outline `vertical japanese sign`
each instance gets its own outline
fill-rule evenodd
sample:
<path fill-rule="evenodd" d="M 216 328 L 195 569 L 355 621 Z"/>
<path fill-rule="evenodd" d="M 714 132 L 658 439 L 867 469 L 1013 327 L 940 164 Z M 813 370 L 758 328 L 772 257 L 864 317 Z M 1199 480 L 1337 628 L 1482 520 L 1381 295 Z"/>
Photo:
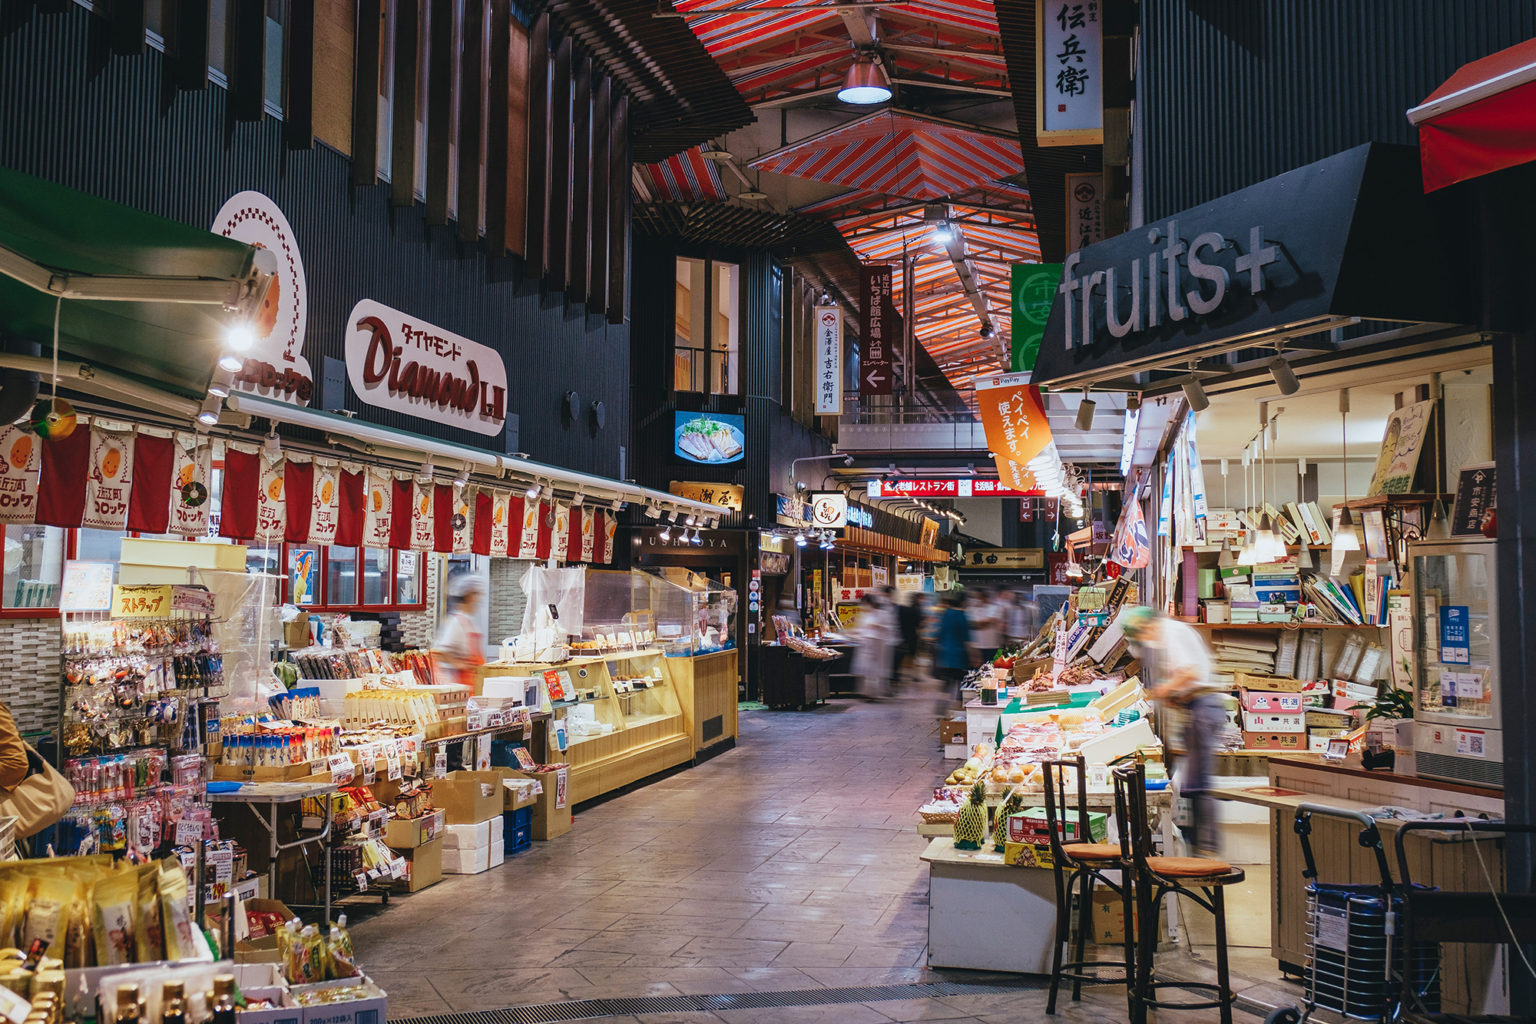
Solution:
<path fill-rule="evenodd" d="M 889 395 L 893 393 L 891 346 L 896 341 L 890 316 L 893 274 L 891 265 L 861 265 L 860 324 L 861 353 L 858 389 L 861 395 Z"/>
<path fill-rule="evenodd" d="M 1040 146 L 1102 144 L 1102 65 L 1100 0 L 1040 0 L 1037 6 L 1037 141 Z"/>
<path fill-rule="evenodd" d="M 1062 264 L 1014 264 L 1011 268 L 1011 303 L 1012 309 L 1011 370 L 1016 373 L 1028 373 L 1032 371 L 1061 277 Z"/>
<path fill-rule="evenodd" d="M 814 313 L 815 334 L 814 349 L 816 384 L 815 414 L 840 416 L 843 410 L 842 355 L 842 336 L 841 315 L 837 306 L 815 306 Z"/>
<path fill-rule="evenodd" d="M 1067 236 L 1067 252 L 1075 252 L 1104 239 L 1102 173 L 1065 174 L 1068 213 Z"/>
<path fill-rule="evenodd" d="M 1019 490 L 1033 490 L 1036 484 L 1026 464 L 1047 447 L 1052 437 L 1038 389 L 1029 385 L 1029 374 L 1017 373 L 975 377 L 974 386 L 989 448 L 994 455 L 1001 485 Z"/>

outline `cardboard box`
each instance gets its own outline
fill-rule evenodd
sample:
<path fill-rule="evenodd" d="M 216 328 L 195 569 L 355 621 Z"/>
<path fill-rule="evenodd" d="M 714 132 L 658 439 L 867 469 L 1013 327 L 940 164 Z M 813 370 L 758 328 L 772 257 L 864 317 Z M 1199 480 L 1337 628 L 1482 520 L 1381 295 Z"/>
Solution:
<path fill-rule="evenodd" d="M 1049 869 L 1054 869 L 1054 859 L 1049 845 L 1040 845 L 1023 843 L 1005 842 L 1004 851 L 1004 862 L 1007 866 Z"/>
<path fill-rule="evenodd" d="M 1049 830 L 1045 807 L 1036 807 L 1008 816 L 1006 823 L 1006 841 L 1020 843 L 1049 845 Z M 1089 833 L 1091 840 L 1078 837 L 1079 823 L 1076 815 L 1060 822 L 1063 843 L 1091 842 L 1104 842 L 1107 835 L 1108 814 L 1101 812 L 1089 812 Z"/>
<path fill-rule="evenodd" d="M 1309 687 L 1309 683 L 1295 678 L 1263 675 L 1238 671 L 1234 673 L 1234 683 L 1239 689 L 1269 692 L 1289 692 L 1298 693 L 1305 692 Z"/>
<path fill-rule="evenodd" d="M 533 839 L 543 841 L 553 839 L 570 831 L 573 824 L 572 812 L 569 801 L 565 799 L 568 782 L 568 776 L 562 784 L 561 773 L 569 773 L 567 768 L 555 772 L 527 773 L 512 769 L 501 769 L 519 777 L 537 779 L 542 783 L 543 790 L 534 803 L 531 823 Z"/>
<path fill-rule="evenodd" d="M 433 782 L 432 802 L 445 813 L 447 824 L 476 824 L 500 815 L 503 811 L 504 799 L 500 773 L 507 768 L 484 772 L 458 771 Z"/>
<path fill-rule="evenodd" d="M 1243 709 L 1250 712 L 1294 713 L 1303 710 L 1303 695 L 1299 692 L 1280 692 L 1243 690 L 1239 699 Z"/>
<path fill-rule="evenodd" d="M 1299 711 L 1282 713 L 1276 712 L 1255 712 L 1244 710 L 1243 715 L 1243 731 L 1258 733 L 1305 733 L 1306 728 L 1305 714 Z"/>
<path fill-rule="evenodd" d="M 1377 687 L 1373 684 L 1363 684 L 1347 680 L 1333 680 L 1331 684 L 1334 697 L 1338 700 L 1344 700 L 1357 704 L 1374 702 L 1377 697 Z"/>
<path fill-rule="evenodd" d="M 400 851 L 406 862 L 406 874 L 397 884 L 406 892 L 414 893 L 441 881 L 443 876 L 443 840 L 440 836 L 412 849 Z"/>
<path fill-rule="evenodd" d="M 303 1002 L 306 995 L 327 989 L 352 987 L 360 983 L 371 991 L 366 998 L 346 1002 L 326 1003 L 304 1007 L 304 1024 L 381 1024 L 387 1018 L 387 994 L 365 976 L 360 979 L 356 978 L 291 987 L 296 1001 Z"/>
<path fill-rule="evenodd" d="M 305 781 L 311 779 L 322 779 L 329 782 L 330 776 L 328 771 L 321 776 L 312 772 L 310 764 L 306 762 L 278 768 L 258 767 L 249 767 L 219 764 L 213 766 L 213 779 L 218 781 L 264 782 L 287 781 Z"/>
<path fill-rule="evenodd" d="M 276 934 L 249 938 L 238 938 L 234 944 L 233 957 L 237 964 L 269 964 L 281 962 Z M 281 900 L 253 899 L 242 902 L 242 907 L 247 915 L 255 913 L 274 913 L 282 915 L 282 920 L 288 920 L 296 916 Z"/>
<path fill-rule="evenodd" d="M 440 834 L 445 825 L 445 813 L 441 810 L 434 810 L 413 819 L 390 818 L 385 824 L 384 841 L 392 849 L 400 850 L 413 849 L 429 843 Z"/>
<path fill-rule="evenodd" d="M 1090 706 L 1098 710 L 1107 721 L 1119 712 L 1145 699 L 1145 692 L 1138 678 L 1132 676 L 1112 690 L 1091 701 Z"/>
<path fill-rule="evenodd" d="M 956 744 L 963 745 L 967 742 L 966 723 L 964 717 L 954 717 L 946 715 L 939 718 L 940 743 L 946 745 Z"/>
<path fill-rule="evenodd" d="M 1260 733 L 1243 731 L 1244 748 L 1251 750 L 1269 750 L 1285 752 L 1298 752 L 1306 749 L 1306 734 L 1300 732 Z"/>
<path fill-rule="evenodd" d="M 442 837 L 445 851 L 478 849 L 490 847 L 503 839 L 504 818 L 500 816 L 490 820 L 474 824 L 450 824 L 445 827 Z"/>
<path fill-rule="evenodd" d="M 1334 729 L 1346 731 L 1354 727 L 1355 723 L 1354 716 L 1346 713 L 1331 711 L 1308 710 L 1305 714 L 1306 723 L 1309 731 L 1316 729 Z"/>
<path fill-rule="evenodd" d="M 1096 888 L 1091 905 L 1091 938 L 1096 944 L 1122 946 L 1126 940 L 1126 924 L 1124 903 L 1118 893 Z M 1135 906 L 1132 909 L 1133 918 L 1132 939 L 1134 936 Z"/>

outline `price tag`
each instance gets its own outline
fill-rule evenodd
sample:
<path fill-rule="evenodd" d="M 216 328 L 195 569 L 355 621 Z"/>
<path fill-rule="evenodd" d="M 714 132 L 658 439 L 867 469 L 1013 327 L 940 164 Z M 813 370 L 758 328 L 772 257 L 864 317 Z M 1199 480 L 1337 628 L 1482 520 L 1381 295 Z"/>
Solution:
<path fill-rule="evenodd" d="M 436 752 L 434 760 L 434 777 L 439 778 L 446 778 L 448 771 L 448 759 L 446 746 L 440 745 Z"/>
<path fill-rule="evenodd" d="M 376 781 L 376 766 L 378 755 L 376 747 L 370 744 L 365 746 L 360 749 L 363 779 L 364 784 L 372 786 Z"/>
<path fill-rule="evenodd" d="M 359 872 L 354 876 L 356 885 L 359 891 L 367 890 L 369 886 L 369 878 L 367 874 Z"/>
<path fill-rule="evenodd" d="M 390 864 L 391 874 L 396 880 L 404 877 L 406 873 L 406 863 L 404 858 L 397 856 L 392 859 Z"/>
<path fill-rule="evenodd" d="M 387 749 L 385 754 L 387 777 L 390 781 L 399 781 L 402 777 L 402 772 L 400 760 L 400 754 L 397 746 L 392 746 Z"/>
<path fill-rule="evenodd" d="M 1484 673 L 1480 670 L 1456 673 L 1442 673 L 1442 680 L 1447 676 L 1452 676 L 1453 691 L 1458 698 L 1470 700 L 1481 700 L 1485 698 Z"/>
<path fill-rule="evenodd" d="M 355 776 L 355 765 L 347 754 L 341 753 L 331 755 L 328 762 L 328 766 L 334 783 L 339 786 L 349 783 Z"/>
<path fill-rule="evenodd" d="M 555 808 L 559 809 L 565 807 L 567 799 L 567 769 L 563 767 L 557 771 L 556 776 Z"/>
<path fill-rule="evenodd" d="M 175 836 L 175 845 L 180 846 L 194 844 L 203 838 L 203 826 L 200 821 L 190 820 L 177 821 Z"/>

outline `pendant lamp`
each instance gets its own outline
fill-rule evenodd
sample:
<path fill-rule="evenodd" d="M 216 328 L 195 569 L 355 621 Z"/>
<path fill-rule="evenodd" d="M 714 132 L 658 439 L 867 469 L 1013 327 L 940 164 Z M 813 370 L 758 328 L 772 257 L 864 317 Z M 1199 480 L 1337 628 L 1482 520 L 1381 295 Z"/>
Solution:
<path fill-rule="evenodd" d="M 858 53 L 847 71 L 844 83 L 837 95 L 840 101 L 857 105 L 873 105 L 889 101 L 892 96 L 889 78 L 883 67 L 872 54 Z"/>

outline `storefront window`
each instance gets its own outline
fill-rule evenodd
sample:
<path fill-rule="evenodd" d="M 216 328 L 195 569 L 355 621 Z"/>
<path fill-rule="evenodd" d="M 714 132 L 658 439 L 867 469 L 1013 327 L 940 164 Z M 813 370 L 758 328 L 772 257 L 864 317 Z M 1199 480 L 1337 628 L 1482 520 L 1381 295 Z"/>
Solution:
<path fill-rule="evenodd" d="M 711 362 L 711 391 L 716 394 L 740 394 L 738 370 L 739 298 L 739 267 L 733 264 L 715 263 L 713 267 L 713 314 L 710 340 Z"/>
<path fill-rule="evenodd" d="M 317 547 L 296 545 L 287 547 L 287 566 L 288 602 L 300 606 L 318 604 L 320 600 L 319 589 L 320 580 L 319 569 L 320 552 Z"/>
<path fill-rule="evenodd" d="M 358 569 L 357 548 L 328 547 L 326 551 L 326 581 L 325 602 L 333 607 L 357 604 L 358 584 Z"/>
<path fill-rule="evenodd" d="M 403 605 L 419 604 L 423 601 L 421 575 L 421 553 L 412 551 L 398 551 L 397 556 L 396 587 L 396 603 Z"/>
<path fill-rule="evenodd" d="M 708 390 L 705 345 L 708 323 L 705 315 L 707 288 L 705 261 L 680 257 L 677 261 L 675 303 L 674 390 L 681 391 L 704 392 Z"/>
<path fill-rule="evenodd" d="M 363 554 L 362 603 L 366 605 L 380 605 L 389 603 L 390 568 L 391 564 L 389 549 L 364 549 Z"/>
<path fill-rule="evenodd" d="M 56 608 L 66 550 L 66 531 L 60 528 L 29 525 L 6 526 L 3 559 L 4 585 L 0 606 L 8 609 L 25 608 Z"/>

